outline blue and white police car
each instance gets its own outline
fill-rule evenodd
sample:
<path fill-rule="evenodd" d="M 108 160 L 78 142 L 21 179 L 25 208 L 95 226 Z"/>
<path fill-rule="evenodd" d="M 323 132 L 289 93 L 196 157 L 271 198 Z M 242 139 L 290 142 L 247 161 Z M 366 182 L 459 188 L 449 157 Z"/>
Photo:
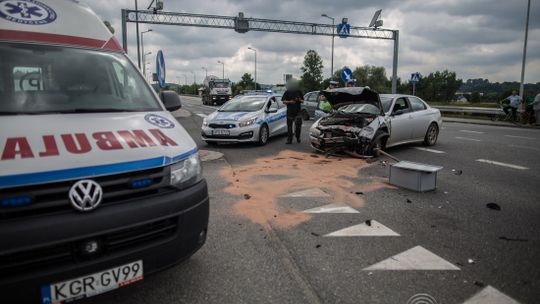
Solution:
<path fill-rule="evenodd" d="M 0 0 L 0 291 L 2 303 L 63 303 L 96 295 L 141 281 L 149 274 L 171 266 L 191 256 L 205 243 L 209 212 L 209 196 L 195 142 L 169 112 L 182 107 L 178 95 L 171 91 L 154 92 L 110 31 L 89 7 L 77 1 L 49 0 Z"/>
<path fill-rule="evenodd" d="M 226 103 L 203 120 L 202 131 L 202 139 L 209 144 L 215 144 L 219 142 L 254 142 L 260 145 L 265 145 L 270 137 L 286 133 L 287 131 L 286 119 L 287 111 L 286 107 L 281 100 L 281 95 L 274 94 L 270 92 L 248 92 L 237 96 Z"/>

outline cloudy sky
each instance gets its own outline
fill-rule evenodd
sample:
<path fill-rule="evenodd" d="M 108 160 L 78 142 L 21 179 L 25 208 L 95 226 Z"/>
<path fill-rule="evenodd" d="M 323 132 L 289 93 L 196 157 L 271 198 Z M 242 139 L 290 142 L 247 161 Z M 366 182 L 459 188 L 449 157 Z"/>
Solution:
<path fill-rule="evenodd" d="M 319 16 L 324 12 L 340 21 L 342 17 L 348 17 L 351 24 L 357 26 L 367 26 L 375 10 L 383 9 L 384 28 L 400 29 L 399 76 L 408 79 L 413 71 L 427 74 L 432 71 L 445 69 L 456 71 L 460 78 L 487 78 L 493 81 L 519 81 L 520 76 L 527 0 L 343 0 L 339 1 L 317 0 L 205 0 L 193 1 L 165 0 L 165 11 L 235 16 L 242 11 L 248 17 L 326 23 L 330 21 Z M 232 30 L 141 24 L 140 31 L 150 28 L 154 31 L 145 35 L 145 51 L 153 51 L 152 60 L 159 49 L 163 50 L 166 60 L 168 81 L 193 82 L 193 71 L 199 83 L 205 77 L 203 67 L 208 68 L 210 74 L 221 76 L 221 65 L 216 62 L 220 60 L 225 61 L 225 76 L 236 82 L 244 72 L 254 73 L 254 53 L 247 48 L 251 47 L 258 49 L 258 81 L 262 83 L 281 83 L 285 72 L 299 76 L 304 54 L 310 49 L 316 50 L 323 58 L 326 76 L 330 75 L 331 37 L 255 32 L 239 34 Z M 366 64 L 386 67 L 387 75 L 391 75 L 393 41 L 364 39 L 336 39 L 334 64 L 335 70 L 344 66 L 353 67 Z M 532 0 L 526 75 L 526 82 L 540 82 L 540 0 Z M 100 17 L 111 22 L 121 42 L 120 8 L 134 8 L 134 0 L 94 0 L 87 2 Z M 136 61 L 135 24 L 128 24 L 129 54 Z M 139 7 L 147 7 L 151 0 L 139 0 Z"/>

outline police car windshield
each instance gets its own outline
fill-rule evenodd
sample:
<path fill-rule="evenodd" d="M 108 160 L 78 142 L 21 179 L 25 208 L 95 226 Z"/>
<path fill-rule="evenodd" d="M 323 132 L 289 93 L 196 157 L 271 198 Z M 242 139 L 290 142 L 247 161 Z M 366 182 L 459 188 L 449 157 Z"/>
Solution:
<path fill-rule="evenodd" d="M 18 44 L 0 43 L 0 111 L 0 115 L 21 114 L 70 113 L 115 112 L 162 111 L 162 109 L 149 87 L 128 60 L 123 54 L 93 51 L 73 48 Z"/>
<path fill-rule="evenodd" d="M 241 96 L 233 99 L 223 105 L 219 110 L 221 112 L 252 112 L 257 111 L 262 109 L 266 101 L 266 96 Z"/>

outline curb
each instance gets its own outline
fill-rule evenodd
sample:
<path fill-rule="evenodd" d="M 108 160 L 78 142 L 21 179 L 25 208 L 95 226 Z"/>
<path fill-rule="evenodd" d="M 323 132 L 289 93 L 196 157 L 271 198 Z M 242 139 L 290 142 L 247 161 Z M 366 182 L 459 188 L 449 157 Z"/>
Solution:
<path fill-rule="evenodd" d="M 199 150 L 199 154 L 202 162 L 206 162 L 220 159 L 224 156 L 223 153 L 217 152 L 218 151 L 204 150 Z"/>
<path fill-rule="evenodd" d="M 443 122 L 446 123 L 459 123 L 470 124 L 483 125 L 490 126 L 503 127 L 507 127 L 525 129 L 540 129 L 540 126 L 529 126 L 513 124 L 508 123 L 508 124 L 489 122 L 487 121 L 485 122 L 481 120 L 461 120 L 447 119 L 443 117 Z"/>

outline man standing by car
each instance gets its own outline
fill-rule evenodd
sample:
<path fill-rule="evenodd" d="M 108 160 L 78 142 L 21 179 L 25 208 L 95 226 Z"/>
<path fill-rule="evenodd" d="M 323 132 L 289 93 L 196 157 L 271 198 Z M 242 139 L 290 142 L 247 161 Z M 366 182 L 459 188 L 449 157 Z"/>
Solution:
<path fill-rule="evenodd" d="M 516 90 L 513 90 L 511 95 L 503 100 L 507 100 L 511 103 L 509 105 L 504 107 L 503 109 L 506 114 L 508 114 L 510 110 L 512 114 L 512 120 L 515 121 L 517 116 L 517 112 L 518 108 L 522 101 L 521 97 L 518 95 Z"/>
<path fill-rule="evenodd" d="M 300 114 L 301 112 L 301 105 L 303 102 L 303 94 L 299 88 L 299 83 L 296 79 L 292 79 L 287 82 L 286 86 L 287 90 L 282 97 L 282 101 L 287 107 L 287 127 L 288 133 L 287 144 L 291 144 L 293 139 L 293 123 L 295 126 L 294 134 L 296 135 L 297 142 L 300 143 L 301 137 L 302 118 Z"/>

